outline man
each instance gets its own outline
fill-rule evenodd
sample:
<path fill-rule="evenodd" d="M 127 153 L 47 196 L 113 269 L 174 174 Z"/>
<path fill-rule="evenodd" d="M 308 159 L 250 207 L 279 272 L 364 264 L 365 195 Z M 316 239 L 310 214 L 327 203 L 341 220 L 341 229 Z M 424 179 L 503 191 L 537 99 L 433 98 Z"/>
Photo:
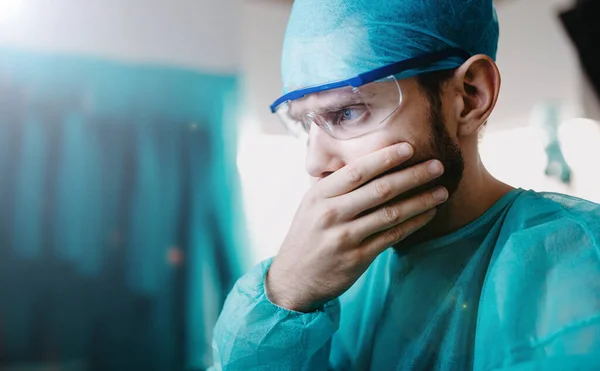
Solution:
<path fill-rule="evenodd" d="M 216 368 L 226 370 L 594 370 L 600 369 L 600 206 L 573 197 L 514 189 L 490 176 L 478 156 L 478 134 L 494 108 L 500 89 L 500 75 L 494 61 L 499 31 L 491 0 L 295 0 L 286 36 L 282 70 L 286 94 L 271 107 L 293 131 L 308 134 L 307 171 L 316 181 L 303 200 L 278 255 L 241 278 L 229 296 L 215 330 L 214 348 Z"/>

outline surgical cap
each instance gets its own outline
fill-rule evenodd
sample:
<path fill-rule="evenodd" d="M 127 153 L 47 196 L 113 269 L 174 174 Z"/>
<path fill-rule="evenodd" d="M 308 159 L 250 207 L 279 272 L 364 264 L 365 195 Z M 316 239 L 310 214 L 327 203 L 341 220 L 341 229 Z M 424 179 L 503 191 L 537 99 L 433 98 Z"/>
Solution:
<path fill-rule="evenodd" d="M 498 22 L 492 0 L 295 0 L 285 36 L 282 59 L 282 76 L 285 92 L 300 88 L 348 79 L 371 70 L 425 54 L 449 48 L 461 48 L 472 55 L 485 54 L 495 59 L 499 34 Z M 453 57 L 433 64 L 405 72 L 400 78 L 407 78 L 425 72 L 455 68 L 465 62 L 459 57 Z"/>

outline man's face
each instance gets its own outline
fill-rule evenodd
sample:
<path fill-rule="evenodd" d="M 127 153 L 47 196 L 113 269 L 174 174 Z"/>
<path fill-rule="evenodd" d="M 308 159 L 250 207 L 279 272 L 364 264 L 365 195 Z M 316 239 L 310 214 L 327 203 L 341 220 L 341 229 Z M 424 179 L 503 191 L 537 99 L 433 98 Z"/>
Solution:
<path fill-rule="evenodd" d="M 338 170 L 359 157 L 391 145 L 402 142 L 408 142 L 415 148 L 414 156 L 397 170 L 431 159 L 438 159 L 444 164 L 445 172 L 443 176 L 436 181 L 435 185 L 443 185 L 451 194 L 457 189 L 463 173 L 464 163 L 460 149 L 450 133 L 455 132 L 451 114 L 442 103 L 446 94 L 442 92 L 440 97 L 431 101 L 419 85 L 416 78 L 399 81 L 402 94 L 402 103 L 394 115 L 380 125 L 373 131 L 358 137 L 346 140 L 337 140 L 330 136 L 322 129 L 316 125 L 311 125 L 306 164 L 306 171 L 317 181 Z"/>

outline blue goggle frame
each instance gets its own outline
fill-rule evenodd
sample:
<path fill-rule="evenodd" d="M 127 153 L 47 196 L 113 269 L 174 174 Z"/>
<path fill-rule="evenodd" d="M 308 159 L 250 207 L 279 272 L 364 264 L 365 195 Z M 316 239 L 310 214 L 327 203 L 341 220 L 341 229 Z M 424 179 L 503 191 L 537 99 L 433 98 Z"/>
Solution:
<path fill-rule="evenodd" d="M 270 107 L 272 113 L 275 113 L 277 109 L 282 103 L 302 98 L 307 95 L 348 86 L 357 87 L 409 70 L 431 64 L 438 61 L 453 57 L 460 57 L 468 60 L 472 55 L 463 49 L 457 48 L 449 48 L 443 50 L 426 54 L 413 58 L 378 68 L 349 79 L 301 89 L 295 90 L 284 95 L 275 101 Z"/>

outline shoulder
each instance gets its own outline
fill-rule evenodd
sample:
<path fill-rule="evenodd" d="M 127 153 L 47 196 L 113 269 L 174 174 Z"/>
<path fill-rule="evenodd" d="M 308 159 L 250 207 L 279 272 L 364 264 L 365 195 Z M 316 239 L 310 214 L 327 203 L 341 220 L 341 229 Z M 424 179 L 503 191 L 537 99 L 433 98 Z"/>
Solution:
<path fill-rule="evenodd" d="M 495 279 L 508 287 L 516 285 L 529 286 L 550 285 L 545 288 L 565 289 L 573 283 L 596 282 L 600 283 L 600 205 L 584 200 L 564 195 L 549 193 L 538 193 L 526 191 L 517 198 L 505 216 L 500 239 L 496 247 L 490 266 L 490 271 Z M 512 277 L 502 273 L 510 272 Z"/>
<path fill-rule="evenodd" d="M 530 191 L 525 191 L 517 198 L 506 215 L 501 234 L 502 240 L 495 253 L 496 258 L 495 265 L 509 264 L 517 268 L 529 269 L 533 265 L 554 271 L 561 266 L 567 267 L 571 264 L 585 263 L 596 267 L 600 259 L 600 205 L 579 198 L 553 193 L 538 193 Z M 543 260 L 544 266 L 539 265 Z"/>
<path fill-rule="evenodd" d="M 515 201 L 506 215 L 501 235 L 489 267 L 483 296 L 487 313 L 494 312 L 510 343 L 527 349 L 544 344 L 548 347 L 563 334 L 592 322 L 600 321 L 600 206 L 591 202 L 565 195 L 527 191 L 522 193 Z"/>
<path fill-rule="evenodd" d="M 527 191 L 523 191 L 515 200 L 507 214 L 506 223 L 508 227 L 518 231 L 529 230 L 539 228 L 544 228 L 550 225 L 563 224 L 569 224 L 578 225 L 590 234 L 596 234 L 600 232 L 600 205 L 576 197 L 555 193 Z"/>
<path fill-rule="evenodd" d="M 503 256 L 507 259 L 515 254 L 520 257 L 518 266 L 527 263 L 528 256 L 533 258 L 542 255 L 548 258 L 552 257 L 559 260 L 564 260 L 582 254 L 599 256 L 600 250 L 600 205 L 575 197 L 554 193 L 539 193 L 531 191 L 523 191 L 514 201 L 504 218 L 495 253 L 493 262 Z"/>

